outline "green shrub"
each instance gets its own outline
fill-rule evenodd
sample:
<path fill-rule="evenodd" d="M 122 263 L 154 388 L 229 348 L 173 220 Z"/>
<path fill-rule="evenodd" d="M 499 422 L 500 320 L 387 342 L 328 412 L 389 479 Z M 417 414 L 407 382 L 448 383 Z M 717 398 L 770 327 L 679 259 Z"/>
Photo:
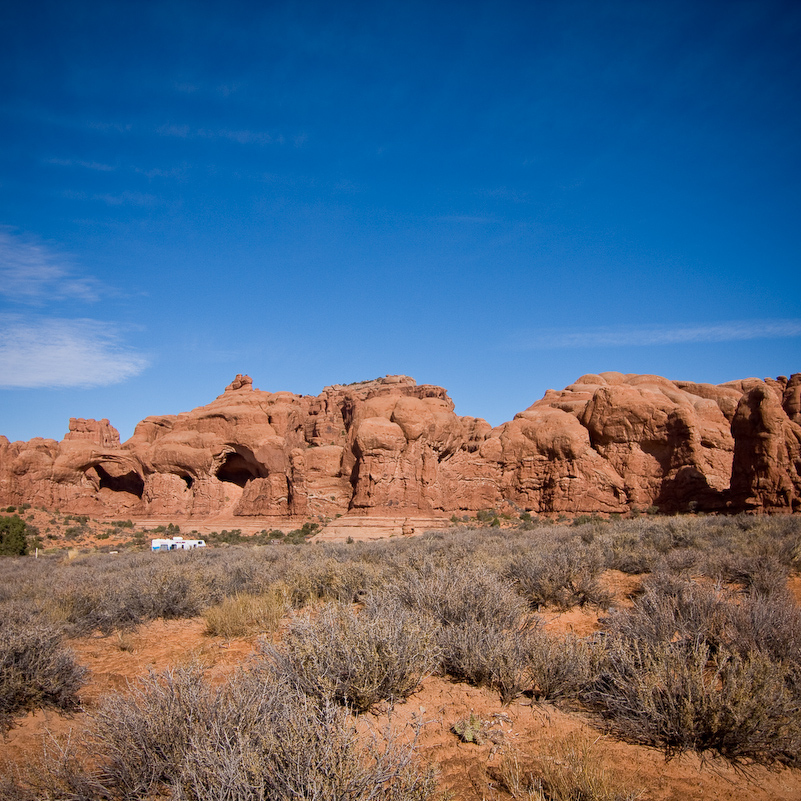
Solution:
<path fill-rule="evenodd" d="M 30 532 L 30 526 L 17 515 L 15 514 L 10 517 L 4 516 L 0 517 L 0 556 L 15 556 L 26 555 L 28 551 L 28 542 L 27 538 Z"/>

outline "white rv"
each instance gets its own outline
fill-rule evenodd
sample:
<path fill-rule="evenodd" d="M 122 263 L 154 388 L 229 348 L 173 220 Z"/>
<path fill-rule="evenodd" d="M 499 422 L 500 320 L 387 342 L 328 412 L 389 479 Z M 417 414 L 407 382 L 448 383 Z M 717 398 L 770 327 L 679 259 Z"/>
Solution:
<path fill-rule="evenodd" d="M 179 536 L 175 536 L 170 539 L 158 538 L 151 540 L 151 551 L 158 551 L 188 550 L 200 547 L 206 547 L 205 541 L 201 539 L 197 540 L 186 540 Z"/>

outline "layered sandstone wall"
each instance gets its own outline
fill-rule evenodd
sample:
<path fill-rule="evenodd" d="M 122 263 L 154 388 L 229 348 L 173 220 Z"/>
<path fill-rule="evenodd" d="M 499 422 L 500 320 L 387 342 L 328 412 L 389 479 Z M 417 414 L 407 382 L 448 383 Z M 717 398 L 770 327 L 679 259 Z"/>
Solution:
<path fill-rule="evenodd" d="M 801 374 L 765 380 L 749 379 L 718 385 L 671 381 L 658 376 L 606 373 L 583 376 L 562 391 L 551 391 L 512 420 L 494 429 L 483 419 L 457 416 L 446 390 L 397 375 L 345 386 L 326 387 L 318 397 L 255 390 L 249 377 L 240 375 L 213 402 L 185 414 L 145 418 L 125 444 L 108 421 L 71 419 L 64 441 L 39 439 L 12 443 L 0 436 L 0 504 L 30 503 L 69 512 L 102 516 L 186 516 L 331 517 L 351 511 L 418 516 L 472 512 L 507 504 L 530 511 L 575 513 L 614 512 L 656 506 L 665 511 L 718 510 L 801 511 Z"/>

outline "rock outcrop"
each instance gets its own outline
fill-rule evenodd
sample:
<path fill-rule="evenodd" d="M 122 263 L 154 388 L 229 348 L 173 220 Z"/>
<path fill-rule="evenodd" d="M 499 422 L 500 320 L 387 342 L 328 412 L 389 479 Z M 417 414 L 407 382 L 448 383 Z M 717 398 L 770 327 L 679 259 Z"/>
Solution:
<path fill-rule="evenodd" d="M 71 419 L 64 441 L 37 439 L 12 443 L 0 436 L 0 504 L 28 503 L 96 516 L 330 518 L 350 511 L 413 518 L 470 512 L 507 505 L 522 510 L 553 513 L 621 512 L 655 506 L 665 511 L 718 510 L 801 511 L 801 374 L 764 380 L 748 379 L 717 385 L 672 381 L 657 376 L 606 373 L 584 376 L 562 391 L 549 390 L 541 400 L 495 429 L 482 419 L 458 416 L 445 390 L 401 375 L 326 389 L 317 397 L 255 390 L 249 377 L 239 375 L 214 402 L 187 413 L 145 418 L 125 444 L 108 421 Z"/>

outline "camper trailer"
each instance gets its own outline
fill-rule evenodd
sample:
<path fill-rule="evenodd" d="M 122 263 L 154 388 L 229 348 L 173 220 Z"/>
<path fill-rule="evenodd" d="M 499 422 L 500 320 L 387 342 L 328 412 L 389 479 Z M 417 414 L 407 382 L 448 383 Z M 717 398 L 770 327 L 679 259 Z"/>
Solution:
<path fill-rule="evenodd" d="M 197 540 L 186 540 L 179 536 L 175 536 L 170 539 L 158 538 L 151 540 L 151 550 L 155 552 L 179 550 L 188 550 L 200 547 L 206 547 L 205 541 L 201 539 Z"/>

